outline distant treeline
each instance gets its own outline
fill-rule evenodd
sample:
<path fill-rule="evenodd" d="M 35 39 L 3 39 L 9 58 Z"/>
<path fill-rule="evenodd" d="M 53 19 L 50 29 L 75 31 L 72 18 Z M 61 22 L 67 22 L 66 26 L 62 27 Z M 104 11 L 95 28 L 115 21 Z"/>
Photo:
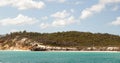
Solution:
<path fill-rule="evenodd" d="M 48 33 L 43 33 L 31 32 L 22 31 L 18 32 L 14 32 L 9 34 L 7 34 L 3 37 L 0 38 L 1 42 L 4 42 L 6 40 L 15 38 L 17 35 L 19 38 L 20 39 L 24 37 L 31 39 L 34 43 L 35 40 L 37 43 L 42 43 L 44 45 L 56 46 L 65 47 L 90 47 L 95 46 L 95 47 L 114 46 L 120 46 L 120 36 L 110 34 L 106 33 L 102 34 L 103 33 L 96 33 L 84 32 L 72 31 L 64 32 Z"/>

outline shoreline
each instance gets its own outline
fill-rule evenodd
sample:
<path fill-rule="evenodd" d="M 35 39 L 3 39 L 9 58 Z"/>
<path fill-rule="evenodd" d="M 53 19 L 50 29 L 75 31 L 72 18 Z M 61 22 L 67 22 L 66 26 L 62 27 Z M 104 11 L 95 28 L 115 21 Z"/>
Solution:
<path fill-rule="evenodd" d="M 0 50 L 1 51 L 31 51 L 29 50 Z"/>
<path fill-rule="evenodd" d="M 120 51 L 45 51 L 46 52 L 120 52 Z M 38 52 L 39 52 L 39 51 L 38 50 Z M 43 51 L 43 52 L 44 52 L 44 51 Z"/>
<path fill-rule="evenodd" d="M 14 51 L 12 52 L 16 51 L 23 52 L 23 51 L 30 52 L 120 52 L 120 51 L 37 51 L 25 50 L 0 50 L 1 51 Z"/>

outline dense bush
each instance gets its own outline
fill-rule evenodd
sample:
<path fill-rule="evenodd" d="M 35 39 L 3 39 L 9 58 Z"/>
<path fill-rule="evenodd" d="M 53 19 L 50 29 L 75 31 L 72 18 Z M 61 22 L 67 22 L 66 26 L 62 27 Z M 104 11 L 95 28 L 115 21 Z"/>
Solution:
<path fill-rule="evenodd" d="M 21 38 L 25 37 L 33 40 L 34 41 L 38 42 L 39 43 L 43 43 L 45 45 L 57 46 L 72 47 L 82 47 L 86 46 L 84 47 L 88 46 L 86 47 L 93 46 L 120 46 L 120 36 L 114 35 L 109 34 L 105 33 L 104 34 L 98 33 L 82 32 L 72 31 L 64 32 L 48 33 L 43 33 L 31 32 L 21 31 L 23 32 L 19 31 L 21 32 L 16 32 L 8 34 L 5 34 L 7 35 L 3 37 L 2 36 L 0 40 L 2 41 L 15 38 L 16 36 L 20 36 L 18 37 Z"/>

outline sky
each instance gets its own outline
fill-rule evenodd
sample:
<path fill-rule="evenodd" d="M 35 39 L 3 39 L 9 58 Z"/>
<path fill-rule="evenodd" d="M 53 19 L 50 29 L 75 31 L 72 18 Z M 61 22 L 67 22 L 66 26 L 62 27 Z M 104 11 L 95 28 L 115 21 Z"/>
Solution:
<path fill-rule="evenodd" d="M 0 34 L 4 34 L 12 32 L 21 31 L 25 30 L 28 31 L 32 32 L 49 33 L 55 32 L 70 31 L 80 31 L 84 32 L 101 33 L 106 33 L 120 35 L 120 0 L 0 0 Z"/>

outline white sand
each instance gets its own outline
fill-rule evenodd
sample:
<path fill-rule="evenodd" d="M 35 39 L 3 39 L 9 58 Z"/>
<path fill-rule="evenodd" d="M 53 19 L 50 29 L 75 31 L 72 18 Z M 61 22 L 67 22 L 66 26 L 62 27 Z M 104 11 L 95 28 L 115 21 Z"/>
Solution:
<path fill-rule="evenodd" d="M 42 51 L 45 52 L 107 52 L 111 53 L 116 52 L 120 52 L 118 51 Z M 38 52 L 39 52 L 39 51 L 38 50 Z M 40 52 L 41 52 L 41 51 L 40 50 Z"/>

